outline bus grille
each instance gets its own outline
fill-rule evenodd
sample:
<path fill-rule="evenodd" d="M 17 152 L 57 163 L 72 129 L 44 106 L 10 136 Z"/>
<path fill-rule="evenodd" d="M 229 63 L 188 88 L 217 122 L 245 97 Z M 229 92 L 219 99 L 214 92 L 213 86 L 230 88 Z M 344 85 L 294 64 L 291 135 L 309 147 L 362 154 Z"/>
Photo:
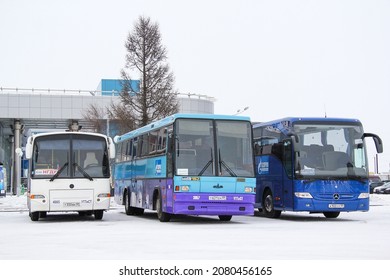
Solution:
<path fill-rule="evenodd" d="M 327 194 L 317 194 L 315 197 L 315 199 L 324 200 L 333 200 L 331 201 L 338 200 L 353 200 L 357 198 L 357 195 L 352 194 L 334 193 L 329 193 Z"/>

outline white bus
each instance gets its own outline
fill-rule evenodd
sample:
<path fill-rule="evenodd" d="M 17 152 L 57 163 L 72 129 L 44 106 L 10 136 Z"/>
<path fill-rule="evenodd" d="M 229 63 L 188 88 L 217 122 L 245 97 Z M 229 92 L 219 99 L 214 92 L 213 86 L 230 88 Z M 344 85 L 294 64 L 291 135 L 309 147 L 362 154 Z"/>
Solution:
<path fill-rule="evenodd" d="M 26 157 L 29 161 L 27 203 L 31 220 L 36 221 L 46 216 L 47 212 L 77 212 L 81 215 L 93 215 L 98 220 L 102 219 L 104 211 L 108 209 L 110 204 L 110 158 L 115 158 L 115 147 L 111 138 L 101 134 L 80 132 L 55 132 L 38 134 L 29 137 L 26 144 Z"/>

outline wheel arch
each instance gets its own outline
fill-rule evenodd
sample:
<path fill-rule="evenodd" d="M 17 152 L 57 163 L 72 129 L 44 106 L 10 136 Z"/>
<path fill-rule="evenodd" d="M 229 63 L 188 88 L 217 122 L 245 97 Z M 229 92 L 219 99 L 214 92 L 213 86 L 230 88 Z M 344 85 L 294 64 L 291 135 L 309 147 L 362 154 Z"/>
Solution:
<path fill-rule="evenodd" d="M 156 187 L 153 192 L 153 210 L 157 210 L 156 203 L 157 205 L 157 200 L 161 192 L 159 187 Z"/>

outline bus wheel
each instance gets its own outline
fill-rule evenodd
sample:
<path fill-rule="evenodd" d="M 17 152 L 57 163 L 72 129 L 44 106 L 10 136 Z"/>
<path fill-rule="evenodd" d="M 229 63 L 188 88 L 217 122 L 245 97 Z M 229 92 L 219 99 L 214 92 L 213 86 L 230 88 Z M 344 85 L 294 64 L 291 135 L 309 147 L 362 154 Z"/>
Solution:
<path fill-rule="evenodd" d="M 220 220 L 221 221 L 230 221 L 232 217 L 232 215 L 220 215 L 218 216 Z"/>
<path fill-rule="evenodd" d="M 95 209 L 94 214 L 96 220 L 100 220 L 104 217 L 103 216 L 104 211 L 102 210 L 96 210 Z"/>
<path fill-rule="evenodd" d="M 38 212 L 30 212 L 29 215 L 31 220 L 34 221 L 38 221 L 39 219 L 40 213 Z"/>
<path fill-rule="evenodd" d="M 125 203 L 125 211 L 127 215 L 133 215 L 135 214 L 135 210 L 133 206 L 132 208 L 130 205 L 130 196 L 127 191 L 125 194 L 125 199 L 124 197 Z"/>
<path fill-rule="evenodd" d="M 340 212 L 323 212 L 324 216 L 327 218 L 337 218 L 339 216 Z"/>
<path fill-rule="evenodd" d="M 162 198 L 159 192 L 158 197 L 156 202 L 157 216 L 161 223 L 162 222 L 169 222 L 169 221 L 171 218 L 171 214 L 167 213 L 162 211 Z"/>
<path fill-rule="evenodd" d="M 263 198 L 262 205 L 262 209 L 266 217 L 271 218 L 279 218 L 281 214 L 281 212 L 280 210 L 276 210 L 274 209 L 273 196 L 271 191 L 269 190 L 267 190 L 264 195 Z"/>
<path fill-rule="evenodd" d="M 46 218 L 47 216 L 47 212 L 43 211 L 41 212 L 40 213 L 40 218 Z"/>

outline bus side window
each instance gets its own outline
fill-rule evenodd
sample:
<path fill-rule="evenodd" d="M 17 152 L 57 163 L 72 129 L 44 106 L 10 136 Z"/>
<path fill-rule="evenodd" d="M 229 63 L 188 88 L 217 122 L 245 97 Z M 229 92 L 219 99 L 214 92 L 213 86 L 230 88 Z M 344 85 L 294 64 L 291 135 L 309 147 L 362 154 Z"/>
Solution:
<path fill-rule="evenodd" d="M 132 154 L 132 158 L 134 158 L 138 157 L 137 151 L 138 149 L 138 137 L 137 137 L 133 139 L 133 143 Z"/>
<path fill-rule="evenodd" d="M 122 143 L 118 143 L 116 149 L 116 162 L 121 162 L 122 160 L 121 155 Z"/>
<path fill-rule="evenodd" d="M 281 160 L 282 160 L 283 156 L 283 143 L 276 143 L 272 145 L 271 150 L 271 154 L 274 155 Z"/>
<path fill-rule="evenodd" d="M 260 154 L 260 149 L 261 149 L 259 144 L 257 143 L 255 143 L 254 148 L 254 152 L 255 156 L 261 155 Z"/>
<path fill-rule="evenodd" d="M 288 177 L 291 178 L 293 177 L 293 165 L 292 158 L 293 160 L 292 153 L 292 144 L 291 140 L 288 139 L 283 142 L 283 164 L 284 166 Z"/>

